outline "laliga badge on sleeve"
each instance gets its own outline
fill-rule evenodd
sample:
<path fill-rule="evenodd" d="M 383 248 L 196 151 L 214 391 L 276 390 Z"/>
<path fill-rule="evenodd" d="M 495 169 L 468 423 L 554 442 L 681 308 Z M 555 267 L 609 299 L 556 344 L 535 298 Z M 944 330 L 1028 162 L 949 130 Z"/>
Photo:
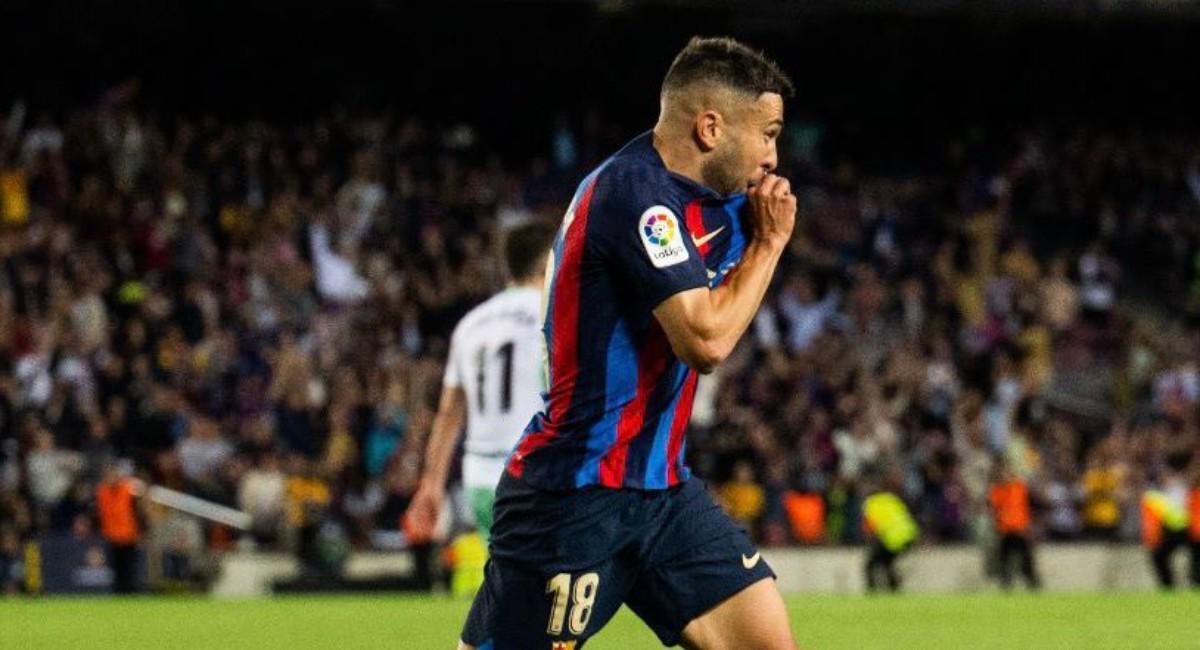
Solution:
<path fill-rule="evenodd" d="M 647 209 L 641 216 L 639 223 L 639 236 L 654 267 L 665 268 L 689 260 L 689 252 L 683 241 L 684 234 L 674 213 L 667 207 L 659 205 Z"/>

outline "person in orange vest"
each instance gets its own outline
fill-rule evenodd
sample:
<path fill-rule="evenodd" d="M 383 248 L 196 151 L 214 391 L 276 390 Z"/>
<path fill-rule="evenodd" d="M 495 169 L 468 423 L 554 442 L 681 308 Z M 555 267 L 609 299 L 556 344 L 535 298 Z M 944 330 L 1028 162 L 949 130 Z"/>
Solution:
<path fill-rule="evenodd" d="M 114 591 L 119 594 L 135 593 L 139 590 L 138 574 L 139 545 L 141 534 L 137 509 L 137 498 L 141 491 L 138 480 L 124 475 L 115 464 L 107 464 L 104 469 L 102 479 L 96 489 L 96 507 L 100 525 L 101 536 L 109 543 L 110 560 L 114 573 Z"/>
<path fill-rule="evenodd" d="M 999 538 L 998 549 L 999 576 L 1002 587 L 1007 590 L 1013 583 L 1012 566 L 1015 560 L 1019 565 L 1021 573 L 1030 589 L 1040 589 L 1041 584 L 1034 560 L 1031 529 L 1032 520 L 1030 499 L 1027 485 L 1012 469 L 1007 463 L 1002 461 L 995 480 L 989 488 L 989 503 L 992 511 L 995 529 Z"/>

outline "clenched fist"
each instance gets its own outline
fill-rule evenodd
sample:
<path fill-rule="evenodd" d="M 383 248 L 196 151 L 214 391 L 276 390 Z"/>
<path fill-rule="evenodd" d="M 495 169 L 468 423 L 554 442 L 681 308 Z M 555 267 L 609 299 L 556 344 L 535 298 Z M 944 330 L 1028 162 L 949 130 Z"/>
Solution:
<path fill-rule="evenodd" d="M 797 208 L 797 198 L 791 193 L 790 183 L 787 179 L 768 172 L 763 180 L 748 191 L 748 200 L 751 206 L 752 226 L 757 239 L 783 246 L 788 242 L 794 227 Z"/>
<path fill-rule="evenodd" d="M 429 542 L 434 536 L 438 518 L 445 495 L 444 490 L 423 483 L 418 489 L 402 519 L 402 528 L 412 544 L 420 544 Z"/>

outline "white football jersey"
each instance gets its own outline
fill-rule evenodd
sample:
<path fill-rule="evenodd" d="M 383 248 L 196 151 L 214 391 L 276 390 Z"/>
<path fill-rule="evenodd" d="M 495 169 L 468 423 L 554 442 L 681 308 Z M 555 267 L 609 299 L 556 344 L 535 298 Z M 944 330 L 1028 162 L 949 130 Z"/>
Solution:
<path fill-rule="evenodd" d="M 545 388 L 542 359 L 544 347 L 539 289 L 512 286 L 472 309 L 457 325 L 451 339 L 443 385 L 447 388 L 459 387 L 464 391 L 468 408 L 463 473 L 464 484 L 468 487 L 494 488 L 500 479 L 507 458 L 529 421 L 543 406 L 542 392 Z"/>

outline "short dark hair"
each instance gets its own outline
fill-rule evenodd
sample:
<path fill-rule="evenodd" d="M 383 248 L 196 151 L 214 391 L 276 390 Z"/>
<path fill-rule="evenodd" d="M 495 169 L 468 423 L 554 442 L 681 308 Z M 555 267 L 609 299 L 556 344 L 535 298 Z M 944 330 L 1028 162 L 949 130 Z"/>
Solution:
<path fill-rule="evenodd" d="M 504 256 L 510 276 L 518 280 L 524 279 L 531 275 L 546 256 L 557 232 L 554 226 L 544 221 L 533 221 L 516 227 L 509 232 L 504 242 Z"/>
<path fill-rule="evenodd" d="M 795 91 L 793 83 L 778 65 L 764 54 L 728 37 L 693 37 L 674 60 L 663 81 L 662 92 L 666 93 L 696 83 L 710 83 L 722 85 L 756 97 L 764 93 L 776 93 L 786 99 L 792 97 Z"/>

